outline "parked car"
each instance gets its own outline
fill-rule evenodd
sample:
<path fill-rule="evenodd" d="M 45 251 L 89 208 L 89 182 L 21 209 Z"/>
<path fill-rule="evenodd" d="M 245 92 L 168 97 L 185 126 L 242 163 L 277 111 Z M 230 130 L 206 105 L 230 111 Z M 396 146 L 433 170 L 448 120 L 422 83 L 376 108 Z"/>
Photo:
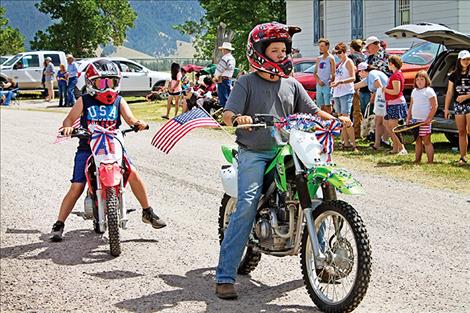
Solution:
<path fill-rule="evenodd" d="M 0 56 L 0 65 L 1 65 L 15 56 L 11 55 L 3 55 L 5 56 Z"/>
<path fill-rule="evenodd" d="M 33 52 L 26 52 L 18 54 L 0 66 L 2 73 L 13 78 L 19 85 L 22 90 L 29 89 L 27 90 L 42 89 L 42 82 L 41 84 L 44 58 L 50 57 L 54 66 L 55 66 L 56 72 L 58 72 L 60 64 L 66 64 L 66 57 L 64 52 L 60 51 L 35 51 Z M 58 83 L 54 80 L 55 87 Z"/>
<path fill-rule="evenodd" d="M 120 94 L 126 96 L 144 96 L 153 90 L 160 86 L 164 86 L 166 81 L 170 80 L 171 76 L 169 73 L 153 71 L 145 67 L 140 64 L 125 58 L 117 57 L 108 57 L 107 59 L 117 64 L 122 73 L 120 89 Z M 79 74 L 80 73 L 84 72 L 89 64 L 94 61 L 101 58 L 91 58 L 89 59 L 84 59 L 77 61 Z M 85 75 L 81 74 L 78 79 L 76 93 L 86 93 Z"/>
<path fill-rule="evenodd" d="M 444 133 L 447 138 L 452 144 L 457 145 L 458 141 L 457 129 L 454 119 L 445 120 L 444 115 L 444 104 L 448 83 L 448 75 L 454 69 L 459 51 L 470 48 L 470 35 L 453 30 L 441 25 L 429 23 L 402 25 L 391 29 L 384 33 L 395 38 L 418 38 L 428 42 L 443 45 L 446 49 L 440 49 L 434 60 L 429 66 L 428 73 L 431 79 L 431 85 L 437 94 L 438 102 L 438 108 L 433 125 L 433 131 Z M 421 59 L 425 59 L 424 55 L 420 55 Z M 450 110 L 453 115 L 452 105 Z"/>
<path fill-rule="evenodd" d="M 408 51 L 408 48 L 387 48 L 386 51 L 387 54 L 392 55 L 396 55 L 401 56 Z"/>
<path fill-rule="evenodd" d="M 316 98 L 316 82 L 314 74 L 313 76 L 315 66 L 315 62 L 314 63 L 310 65 L 310 67 L 306 69 L 302 72 L 294 72 L 293 77 L 300 82 L 307 92 L 311 98 L 311 99 L 315 100 Z"/>
<path fill-rule="evenodd" d="M 442 45 L 437 43 L 427 42 L 422 42 L 410 48 L 406 53 L 404 53 L 401 57 L 403 64 L 401 69 L 403 73 L 405 80 L 404 88 L 406 94 L 410 95 L 412 90 L 414 87 L 414 80 L 416 73 L 422 70 L 427 71 L 438 53 L 446 48 Z"/>
<path fill-rule="evenodd" d="M 304 57 L 306 58 L 295 58 L 291 61 L 293 61 L 294 69 L 294 73 L 302 73 L 304 72 L 317 62 L 317 58 L 308 58 Z"/>

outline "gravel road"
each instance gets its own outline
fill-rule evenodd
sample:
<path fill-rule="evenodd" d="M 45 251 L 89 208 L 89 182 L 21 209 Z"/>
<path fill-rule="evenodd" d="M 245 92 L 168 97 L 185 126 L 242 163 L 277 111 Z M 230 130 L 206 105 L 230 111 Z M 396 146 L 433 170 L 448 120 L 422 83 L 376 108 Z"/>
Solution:
<path fill-rule="evenodd" d="M 238 284 L 240 300 L 230 302 L 219 300 L 214 294 L 214 275 L 218 257 L 217 220 L 218 208 L 223 192 L 218 175 L 218 167 L 224 163 L 219 144 L 231 142 L 221 131 L 197 130 L 185 137 L 168 156 L 157 151 L 148 143 L 159 125 L 151 124 L 151 131 L 128 135 L 127 147 L 148 187 L 152 205 L 170 226 L 157 231 L 140 221 L 140 210 L 130 216 L 129 229 L 122 232 L 123 254 L 117 258 L 110 257 L 107 241 L 93 232 L 91 223 L 73 215 L 67 220 L 65 238 L 62 243 L 50 243 L 48 233 L 57 216 L 59 203 L 69 187 L 76 141 L 70 140 L 60 144 L 52 144 L 56 130 L 65 115 L 57 113 L 2 109 L 1 114 L 1 307 L 1 312 L 232 312 L 319 312 L 309 297 L 302 282 L 299 257 L 278 258 L 265 256 L 250 277 L 240 277 Z M 350 161 L 349 169 L 363 183 L 368 195 L 356 197 L 339 197 L 349 202 L 359 211 L 367 227 L 372 247 L 373 262 L 371 283 L 366 296 L 356 312 L 470 312 L 470 239 L 468 234 L 470 205 L 468 196 L 429 188 L 380 176 L 360 173 Z M 129 190 L 128 202 L 130 207 L 140 208 Z M 82 207 L 83 199 L 79 199 L 76 209 Z"/>

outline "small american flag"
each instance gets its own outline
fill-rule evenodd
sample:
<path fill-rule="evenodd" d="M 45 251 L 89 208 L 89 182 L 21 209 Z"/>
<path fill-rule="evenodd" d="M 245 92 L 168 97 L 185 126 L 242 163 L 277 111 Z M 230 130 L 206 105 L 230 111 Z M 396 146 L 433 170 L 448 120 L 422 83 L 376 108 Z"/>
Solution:
<path fill-rule="evenodd" d="M 159 129 L 152 139 L 151 144 L 164 153 L 168 154 L 178 141 L 190 131 L 195 128 L 206 127 L 219 127 L 220 125 L 203 110 L 199 108 L 195 108 L 170 120 Z"/>
<path fill-rule="evenodd" d="M 53 142 L 54 144 L 59 143 L 65 140 L 70 139 L 70 137 L 69 136 L 65 136 L 61 134 L 61 132 L 63 129 L 62 125 L 58 130 L 56 137 L 54 142 Z M 74 121 L 74 122 L 72 126 L 74 128 L 79 128 L 80 126 L 80 117 Z"/>

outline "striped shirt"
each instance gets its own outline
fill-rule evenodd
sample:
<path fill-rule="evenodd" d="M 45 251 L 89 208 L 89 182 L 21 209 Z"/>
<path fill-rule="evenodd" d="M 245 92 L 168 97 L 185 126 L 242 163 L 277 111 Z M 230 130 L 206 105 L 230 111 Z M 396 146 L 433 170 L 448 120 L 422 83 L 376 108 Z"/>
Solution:
<path fill-rule="evenodd" d="M 225 76 L 230 78 L 234 76 L 233 75 L 235 68 L 236 62 L 234 58 L 231 53 L 227 53 L 222 57 L 217 66 L 214 76 L 218 77 L 219 76 Z"/>

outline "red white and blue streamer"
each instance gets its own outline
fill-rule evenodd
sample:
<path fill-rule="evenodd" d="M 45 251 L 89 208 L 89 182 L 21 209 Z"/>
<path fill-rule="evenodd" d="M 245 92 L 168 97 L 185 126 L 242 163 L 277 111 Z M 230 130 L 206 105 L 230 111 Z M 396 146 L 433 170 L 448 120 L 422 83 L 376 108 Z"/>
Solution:
<path fill-rule="evenodd" d="M 92 151 L 94 155 L 106 155 L 115 153 L 114 141 L 113 141 L 117 133 L 117 130 L 109 130 L 99 126 L 95 124 L 91 140 L 95 142 L 92 147 Z"/>

